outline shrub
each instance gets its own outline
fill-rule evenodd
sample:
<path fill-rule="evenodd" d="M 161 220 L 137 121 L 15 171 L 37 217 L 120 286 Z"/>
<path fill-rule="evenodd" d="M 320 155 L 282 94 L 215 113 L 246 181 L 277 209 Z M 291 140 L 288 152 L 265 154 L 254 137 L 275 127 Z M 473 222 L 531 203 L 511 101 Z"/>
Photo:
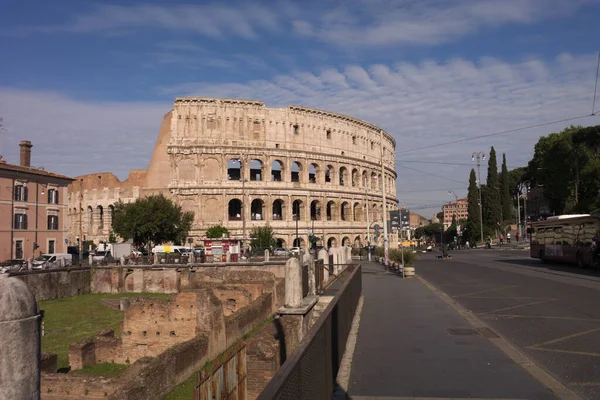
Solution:
<path fill-rule="evenodd" d="M 406 249 L 402 250 L 398 249 L 390 249 L 389 256 L 390 260 L 398 263 L 402 263 L 402 253 L 404 253 L 404 264 L 408 267 L 412 267 L 414 262 L 417 258 L 417 254 L 412 252 L 412 250 Z"/>
<path fill-rule="evenodd" d="M 376 257 L 384 257 L 384 251 L 383 247 L 376 247 L 374 252 Z"/>

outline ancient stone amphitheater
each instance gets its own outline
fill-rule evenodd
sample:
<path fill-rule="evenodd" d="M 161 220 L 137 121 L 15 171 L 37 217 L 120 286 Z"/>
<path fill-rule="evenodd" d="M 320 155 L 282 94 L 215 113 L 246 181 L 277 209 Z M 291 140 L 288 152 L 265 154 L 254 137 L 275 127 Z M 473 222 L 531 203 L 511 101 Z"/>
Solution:
<path fill-rule="evenodd" d="M 254 227 L 270 224 L 281 246 L 306 245 L 311 231 L 320 239 L 320 243 L 329 246 L 366 244 L 367 212 L 371 226 L 382 220 L 382 183 L 385 179 L 388 211 L 397 209 L 395 160 L 395 140 L 378 127 L 353 117 L 305 107 L 267 108 L 262 101 L 248 100 L 185 97 L 175 99 L 174 109 L 165 115 L 148 169 L 131 171 L 125 182 L 108 172 L 80 176 L 69 188 L 70 241 L 74 244 L 82 227 L 84 239 L 97 242 L 107 239 L 110 232 L 112 207 L 119 200 L 127 202 L 151 193 L 164 193 L 179 203 L 185 211 L 194 211 L 195 219 L 190 235 L 197 244 L 211 225 L 220 224 L 226 226 L 234 236 L 240 237 Z M 385 172 L 383 178 L 380 162 L 383 156 Z"/>

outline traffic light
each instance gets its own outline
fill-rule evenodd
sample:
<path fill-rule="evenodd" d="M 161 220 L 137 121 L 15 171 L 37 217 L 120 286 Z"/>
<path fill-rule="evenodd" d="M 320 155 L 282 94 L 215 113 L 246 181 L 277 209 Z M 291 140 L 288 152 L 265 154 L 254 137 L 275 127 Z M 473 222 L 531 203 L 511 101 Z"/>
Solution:
<path fill-rule="evenodd" d="M 37 243 L 35 241 L 33 244 L 33 251 L 37 250 L 39 247 Z"/>

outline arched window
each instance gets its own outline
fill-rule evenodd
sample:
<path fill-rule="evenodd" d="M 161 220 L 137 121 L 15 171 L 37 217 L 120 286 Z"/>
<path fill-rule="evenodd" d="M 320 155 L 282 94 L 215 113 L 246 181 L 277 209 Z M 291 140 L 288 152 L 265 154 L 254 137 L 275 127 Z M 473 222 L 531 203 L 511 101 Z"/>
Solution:
<path fill-rule="evenodd" d="M 282 181 L 283 163 L 278 160 L 274 160 L 271 166 L 271 180 L 274 181 L 278 182 Z"/>
<path fill-rule="evenodd" d="M 320 202 L 317 200 L 313 200 L 311 203 L 310 210 L 311 221 L 319 220 L 321 219 L 321 215 Z"/>
<path fill-rule="evenodd" d="M 264 209 L 264 204 L 263 200 L 259 199 L 254 199 L 251 204 L 251 220 L 263 220 L 264 218 L 264 214 L 263 207 Z"/>
<path fill-rule="evenodd" d="M 356 247 L 362 247 L 361 237 L 360 236 L 356 236 L 354 240 L 354 242 L 353 246 Z"/>
<path fill-rule="evenodd" d="M 337 246 L 337 239 L 335 237 L 331 237 L 327 240 L 327 244 L 328 248 L 335 247 Z"/>
<path fill-rule="evenodd" d="M 108 206 L 108 209 L 109 213 L 108 213 L 110 224 L 110 228 L 112 228 L 113 224 L 114 212 L 115 208 L 112 204 Z"/>
<path fill-rule="evenodd" d="M 294 182 L 300 182 L 301 176 L 301 170 L 302 168 L 300 163 L 298 162 L 293 162 L 291 166 L 291 181 Z"/>
<path fill-rule="evenodd" d="M 362 172 L 362 187 L 364 188 L 368 188 L 368 175 L 366 170 Z"/>
<path fill-rule="evenodd" d="M 348 202 L 343 202 L 340 207 L 340 216 L 342 221 L 350 220 L 349 210 L 349 206 Z"/>
<path fill-rule="evenodd" d="M 300 200 L 295 200 L 292 205 L 292 212 L 293 220 L 303 220 L 304 218 L 304 210 L 303 202 Z"/>
<path fill-rule="evenodd" d="M 355 202 L 353 208 L 353 220 L 356 221 L 361 221 L 363 220 L 362 213 L 362 209 L 359 203 L 357 202 Z"/>
<path fill-rule="evenodd" d="M 346 184 L 348 177 L 347 178 L 348 173 L 347 169 L 345 167 L 341 167 L 339 170 L 339 183 L 342 187 L 343 186 Z"/>
<path fill-rule="evenodd" d="M 359 186 L 360 183 L 359 178 L 359 174 L 357 169 L 356 168 L 352 170 L 352 186 L 354 187 Z"/>
<path fill-rule="evenodd" d="M 328 164 L 325 168 L 324 173 L 324 179 L 325 183 L 331 183 L 333 180 L 334 176 L 334 170 L 333 166 L 329 165 Z"/>
<path fill-rule="evenodd" d="M 317 180 L 318 180 L 319 168 L 317 164 L 313 163 L 311 163 L 309 167 L 309 183 L 318 183 Z"/>
<path fill-rule="evenodd" d="M 241 180 L 242 178 L 241 169 L 242 171 L 242 164 L 240 160 L 238 159 L 232 159 L 228 161 L 228 165 L 227 176 L 228 180 Z"/>
<path fill-rule="evenodd" d="M 342 240 L 342 246 L 350 246 L 351 244 L 350 238 L 348 237 L 344 237 Z"/>
<path fill-rule="evenodd" d="M 377 174 L 374 172 L 372 172 L 371 175 L 371 181 L 370 188 L 372 189 L 376 189 L 377 187 Z"/>
<path fill-rule="evenodd" d="M 88 206 L 87 209 L 87 228 L 88 234 L 91 234 L 93 231 L 94 219 L 93 214 L 93 210 L 91 206 Z"/>
<path fill-rule="evenodd" d="M 255 159 L 250 161 L 250 180 L 253 181 L 262 181 L 263 179 L 263 164 L 261 160 Z"/>
<path fill-rule="evenodd" d="M 242 220 L 242 201 L 238 199 L 233 199 L 229 201 L 228 208 L 228 216 L 230 221 Z"/>
<path fill-rule="evenodd" d="M 284 204 L 283 200 L 279 199 L 275 199 L 273 203 L 272 208 L 272 215 L 273 215 L 272 219 L 275 220 L 281 220 L 283 219 L 284 211 Z"/>
<path fill-rule="evenodd" d="M 326 216 L 328 221 L 335 220 L 336 213 L 335 210 L 335 203 L 334 201 L 330 201 L 327 203 L 326 210 Z"/>
<path fill-rule="evenodd" d="M 305 243 L 303 238 L 301 237 L 297 237 L 299 238 L 294 238 L 293 245 L 293 247 L 299 247 L 303 248 L 305 247 Z"/>

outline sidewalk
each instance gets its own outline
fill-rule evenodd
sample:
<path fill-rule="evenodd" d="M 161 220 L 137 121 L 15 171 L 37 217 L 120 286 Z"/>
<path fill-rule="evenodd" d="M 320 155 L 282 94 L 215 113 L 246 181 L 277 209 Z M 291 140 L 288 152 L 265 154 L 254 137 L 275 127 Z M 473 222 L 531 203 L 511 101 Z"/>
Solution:
<path fill-rule="evenodd" d="M 364 400 L 382 397 L 387 399 L 440 398 L 450 399 L 465 398 L 550 400 L 556 397 L 482 335 L 463 335 L 472 331 L 473 327 L 418 279 L 404 279 L 383 271 L 382 265 L 364 262 L 363 267 L 363 290 L 364 302 L 350 376 L 348 395 L 352 400 Z M 471 331 L 454 332 L 452 336 L 447 329 L 462 328 Z"/>

